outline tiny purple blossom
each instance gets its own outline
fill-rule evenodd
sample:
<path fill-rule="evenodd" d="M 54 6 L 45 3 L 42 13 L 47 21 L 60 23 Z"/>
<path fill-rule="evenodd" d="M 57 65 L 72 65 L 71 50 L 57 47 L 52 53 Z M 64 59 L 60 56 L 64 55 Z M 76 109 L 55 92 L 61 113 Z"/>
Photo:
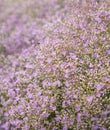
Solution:
<path fill-rule="evenodd" d="M 75 108 L 76 112 L 80 111 L 80 106 L 78 105 L 77 104 Z"/>
<path fill-rule="evenodd" d="M 90 104 L 93 100 L 94 96 L 92 95 L 90 96 L 88 96 L 87 100 Z"/>
<path fill-rule="evenodd" d="M 62 130 L 68 130 L 68 129 L 67 125 L 64 125 Z"/>
<path fill-rule="evenodd" d="M 81 122 L 81 113 L 78 113 L 77 116 L 76 120 L 77 118 L 77 122 Z"/>
<path fill-rule="evenodd" d="M 107 49 L 106 52 L 109 56 L 110 54 L 110 49 Z"/>

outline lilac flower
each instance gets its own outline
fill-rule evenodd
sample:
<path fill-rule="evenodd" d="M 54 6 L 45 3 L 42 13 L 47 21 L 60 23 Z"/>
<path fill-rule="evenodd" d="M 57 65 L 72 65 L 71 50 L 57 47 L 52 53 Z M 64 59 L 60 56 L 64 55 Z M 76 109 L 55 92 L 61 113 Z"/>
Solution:
<path fill-rule="evenodd" d="M 81 122 L 81 113 L 78 113 L 77 116 L 76 120 L 77 118 L 77 122 Z"/>
<path fill-rule="evenodd" d="M 67 80 L 65 83 L 66 88 L 67 87 L 71 86 L 70 85 Z"/>
<path fill-rule="evenodd" d="M 98 15 L 96 18 L 95 16 L 95 20 L 99 23 L 101 23 L 101 17 L 100 19 Z"/>
<path fill-rule="evenodd" d="M 42 115 L 44 118 L 49 116 L 49 114 L 45 112 L 43 112 Z"/>
<path fill-rule="evenodd" d="M 62 107 L 65 108 L 66 108 L 66 102 L 64 100 L 62 103 Z"/>
<path fill-rule="evenodd" d="M 78 105 L 77 104 L 75 110 L 76 108 L 76 112 L 80 111 L 80 106 Z"/>
<path fill-rule="evenodd" d="M 93 100 L 94 96 L 92 95 L 90 96 L 88 96 L 87 100 L 90 104 Z"/>
<path fill-rule="evenodd" d="M 12 88 L 11 90 L 10 88 L 9 93 L 9 97 L 10 95 L 13 99 L 15 97 L 15 93 Z"/>
<path fill-rule="evenodd" d="M 60 81 L 58 80 L 54 82 L 55 87 L 56 86 L 60 86 L 59 87 L 62 85 Z"/>
<path fill-rule="evenodd" d="M 3 129 L 8 130 L 9 128 L 9 123 L 7 122 L 0 127 Z"/>
<path fill-rule="evenodd" d="M 79 97 L 77 96 L 79 95 L 75 94 L 74 93 L 73 98 L 77 99 Z"/>
<path fill-rule="evenodd" d="M 104 112 L 104 115 L 107 119 L 107 116 L 109 113 L 110 112 L 106 109 Z"/>
<path fill-rule="evenodd" d="M 67 125 L 64 125 L 62 130 L 68 130 L 68 129 Z"/>
<path fill-rule="evenodd" d="M 98 126 L 96 125 L 92 127 L 93 130 L 97 130 L 98 128 Z"/>
<path fill-rule="evenodd" d="M 106 52 L 109 56 L 110 54 L 110 49 L 107 49 Z"/>
<path fill-rule="evenodd" d="M 11 124 L 15 126 L 16 126 L 21 122 L 18 120 L 14 120 L 10 122 L 12 123 Z"/>
<path fill-rule="evenodd" d="M 45 128 L 41 128 L 41 130 L 47 130 Z"/>
<path fill-rule="evenodd" d="M 22 129 L 29 130 L 29 126 L 27 125 L 26 125 L 22 127 L 24 128 Z"/>
<path fill-rule="evenodd" d="M 47 81 L 43 81 L 42 84 L 44 86 L 48 86 L 48 82 Z"/>
<path fill-rule="evenodd" d="M 70 57 L 73 59 L 77 59 L 77 58 L 76 54 L 72 53 L 70 53 Z"/>
<path fill-rule="evenodd" d="M 51 63 L 52 60 L 49 58 L 47 60 L 48 63 Z"/>
<path fill-rule="evenodd" d="M 103 84 L 98 84 L 96 87 L 97 91 L 99 91 L 103 88 Z"/>

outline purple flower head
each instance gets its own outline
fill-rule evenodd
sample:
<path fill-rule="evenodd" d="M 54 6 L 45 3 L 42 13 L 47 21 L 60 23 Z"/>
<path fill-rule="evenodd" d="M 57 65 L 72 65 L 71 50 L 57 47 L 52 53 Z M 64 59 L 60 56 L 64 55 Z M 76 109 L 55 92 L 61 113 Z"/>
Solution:
<path fill-rule="evenodd" d="M 9 123 L 7 121 L 6 123 L 0 126 L 2 129 L 8 130 L 9 128 Z"/>
<path fill-rule="evenodd" d="M 106 52 L 109 56 L 110 54 L 110 49 L 107 49 Z"/>
<path fill-rule="evenodd" d="M 96 90 L 99 91 L 103 88 L 103 84 L 100 84 L 96 85 Z"/>
<path fill-rule="evenodd" d="M 62 130 L 68 130 L 68 129 L 67 125 L 64 125 Z"/>
<path fill-rule="evenodd" d="M 77 119 L 76 117 L 77 122 L 81 122 L 81 113 L 78 113 L 77 115 Z"/>
<path fill-rule="evenodd" d="M 88 103 L 91 103 L 93 100 L 94 96 L 92 94 L 90 97 L 89 95 L 87 99 Z"/>
<path fill-rule="evenodd" d="M 80 106 L 78 105 L 77 104 L 75 108 L 76 112 L 80 111 Z"/>

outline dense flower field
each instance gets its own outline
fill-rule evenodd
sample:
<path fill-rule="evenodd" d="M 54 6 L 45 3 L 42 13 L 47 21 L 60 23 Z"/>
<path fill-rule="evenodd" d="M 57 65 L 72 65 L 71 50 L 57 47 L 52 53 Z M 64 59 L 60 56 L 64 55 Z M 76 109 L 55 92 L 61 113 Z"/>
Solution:
<path fill-rule="evenodd" d="M 0 0 L 0 130 L 110 130 L 110 1 L 108 0 Z"/>

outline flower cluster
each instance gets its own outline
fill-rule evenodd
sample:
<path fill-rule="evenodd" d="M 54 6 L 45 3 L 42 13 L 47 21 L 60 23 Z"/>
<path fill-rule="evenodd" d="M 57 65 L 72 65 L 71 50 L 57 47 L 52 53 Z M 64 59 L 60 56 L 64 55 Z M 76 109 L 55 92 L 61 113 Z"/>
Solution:
<path fill-rule="evenodd" d="M 9 19 L 2 18 L 2 24 L 10 24 L 9 28 L 1 31 L 1 34 L 6 32 L 6 36 L 2 38 L 2 42 L 0 47 L 7 46 L 6 50 L 0 54 L 0 128 L 6 130 L 78 130 L 110 130 L 110 4 L 109 0 L 104 1 L 96 0 L 88 0 L 81 3 L 79 1 L 67 0 L 69 1 L 55 0 L 50 1 L 48 0 L 39 1 L 32 0 L 34 1 L 29 0 L 29 4 L 26 0 L 13 3 L 14 7 L 22 4 L 21 11 L 17 10 L 13 13 L 13 9 L 9 6 L 12 0 L 9 0 L 9 5 L 4 5 L 7 11 L 6 15 L 10 15 Z M 25 42 L 25 37 L 29 45 L 24 47 Z M 9 54 L 8 48 L 10 51 L 12 46 L 15 48 Z M 18 19 L 18 15 L 23 18 Z M 10 23 L 13 16 L 14 20 Z M 19 49 L 18 53 L 15 52 Z"/>

